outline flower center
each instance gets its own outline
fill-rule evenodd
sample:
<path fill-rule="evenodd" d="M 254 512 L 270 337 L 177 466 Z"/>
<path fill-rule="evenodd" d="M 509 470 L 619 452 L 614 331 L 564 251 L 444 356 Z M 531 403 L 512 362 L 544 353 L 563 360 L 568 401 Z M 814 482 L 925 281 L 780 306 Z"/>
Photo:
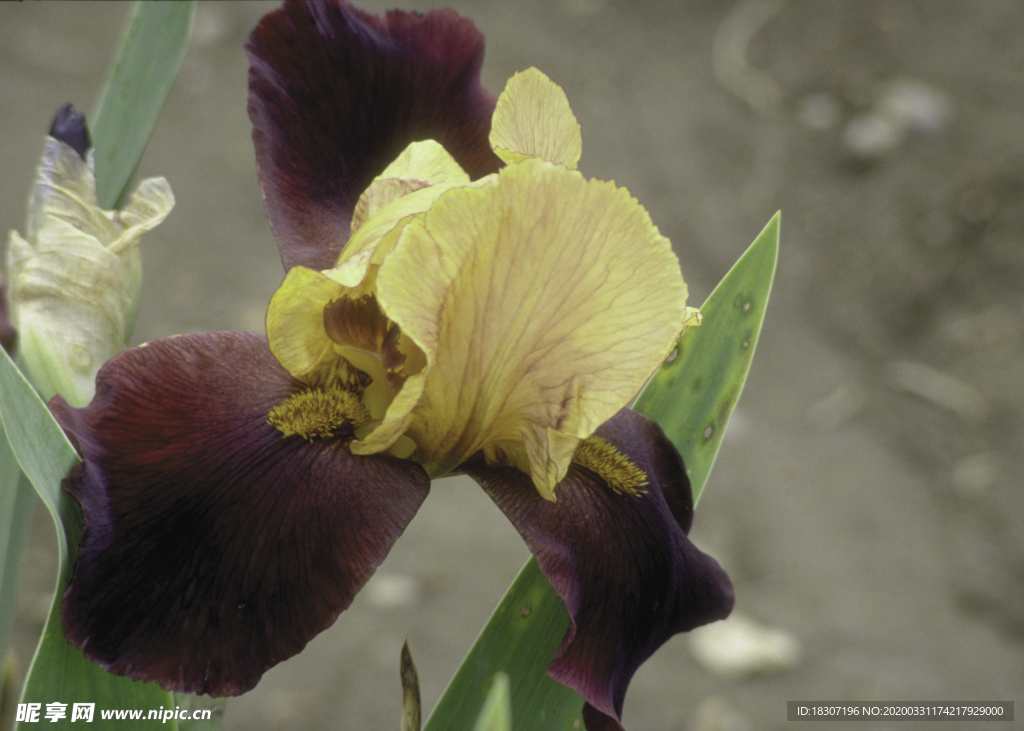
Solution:
<path fill-rule="evenodd" d="M 298 435 L 308 440 L 340 436 L 350 439 L 354 454 L 388 453 L 406 459 L 417 449 L 416 443 L 403 433 L 404 426 L 378 438 L 371 448 L 358 451 L 368 437 L 376 433 L 386 420 L 387 412 L 409 378 L 420 373 L 426 365 L 426 355 L 381 311 L 372 288 L 349 292 L 341 291 L 338 284 L 321 275 L 296 267 L 289 274 L 289 279 L 272 301 L 268 316 L 268 333 L 272 352 L 298 383 L 300 390 L 272 409 L 267 421 L 285 436 Z"/>

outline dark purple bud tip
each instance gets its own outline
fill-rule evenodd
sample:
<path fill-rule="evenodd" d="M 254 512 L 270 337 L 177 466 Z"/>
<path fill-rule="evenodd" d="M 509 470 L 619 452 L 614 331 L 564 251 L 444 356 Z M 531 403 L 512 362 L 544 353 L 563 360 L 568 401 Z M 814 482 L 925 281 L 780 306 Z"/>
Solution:
<path fill-rule="evenodd" d="M 16 332 L 8 317 L 7 303 L 6 298 L 5 283 L 1 274 L 0 277 L 0 346 L 11 355 L 13 356 L 16 339 Z"/>
<path fill-rule="evenodd" d="M 92 146 L 91 139 L 88 131 L 84 114 L 76 112 L 72 104 L 65 104 L 59 109 L 54 118 L 49 131 L 50 136 L 63 142 L 73 148 L 84 161 L 87 150 Z"/>

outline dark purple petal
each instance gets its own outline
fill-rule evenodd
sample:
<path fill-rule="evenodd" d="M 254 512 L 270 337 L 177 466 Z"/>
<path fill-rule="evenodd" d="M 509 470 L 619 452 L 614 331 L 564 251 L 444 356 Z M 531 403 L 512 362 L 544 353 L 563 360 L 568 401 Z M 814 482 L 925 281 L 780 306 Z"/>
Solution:
<path fill-rule="evenodd" d="M 495 171 L 502 164 L 489 148 L 488 137 L 495 100 L 482 86 L 479 79 L 485 41 L 472 22 L 447 9 L 421 14 L 393 11 L 381 18 L 336 2 L 291 3 L 264 17 L 250 36 L 245 49 L 250 60 L 249 109 L 265 205 L 287 269 L 298 264 L 320 270 L 332 267 L 349 236 L 352 213 L 361 192 L 410 142 L 430 138 L 440 141 L 473 178 Z"/>
<path fill-rule="evenodd" d="M 586 709 L 587 729 L 618 729 L 624 696 L 635 670 L 671 636 L 727 616 L 733 607 L 733 589 L 728 577 L 719 564 L 696 548 L 686 536 L 692 513 L 692 498 L 682 459 L 657 426 L 627 408 L 596 432 L 646 472 L 649 482 L 643 495 L 624 495 L 609 489 L 596 473 L 575 464 L 557 488 L 555 504 L 541 498 L 528 476 L 514 469 L 485 466 L 478 461 L 464 466 L 510 518 L 530 547 L 549 582 L 565 603 L 572 622 L 548 673 L 555 680 L 578 691 L 591 707 Z"/>
<path fill-rule="evenodd" d="M 6 283 L 1 273 L 0 276 L 0 346 L 9 354 L 13 357 L 16 340 L 16 331 L 9 319 L 9 313 L 7 303 Z"/>
<path fill-rule="evenodd" d="M 86 409 L 72 409 L 58 396 L 49 405 L 84 457 L 64 486 L 83 506 L 84 531 L 75 572 L 63 600 L 63 626 L 70 641 L 112 672 L 159 683 L 167 689 L 220 696 L 239 694 L 253 687 L 268 668 L 300 651 L 312 637 L 330 625 L 380 564 L 429 491 L 429 480 L 419 465 L 387 456 L 352 457 L 342 436 L 312 441 L 284 436 L 267 422 L 267 412 L 294 391 L 291 379 L 271 355 L 263 338 L 245 333 L 218 333 L 162 339 L 117 355 L 98 372 L 96 397 Z"/>

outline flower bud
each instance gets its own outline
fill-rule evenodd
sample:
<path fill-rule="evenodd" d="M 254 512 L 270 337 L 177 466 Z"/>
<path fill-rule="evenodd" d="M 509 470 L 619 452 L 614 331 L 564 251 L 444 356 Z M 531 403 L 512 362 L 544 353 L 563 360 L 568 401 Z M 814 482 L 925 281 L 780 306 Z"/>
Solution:
<path fill-rule="evenodd" d="M 101 365 L 126 346 L 134 325 L 141 285 L 141 259 L 138 245 L 142 235 L 163 221 L 174 205 L 174 197 L 165 178 L 142 180 L 123 211 L 103 211 L 97 203 L 93 156 L 84 117 L 67 104 L 58 112 L 50 131 L 29 200 L 25 237 L 11 230 L 7 250 L 8 298 L 11 321 L 17 331 L 19 353 L 27 375 L 46 400 L 60 392 L 72 405 L 83 406 L 93 398 L 95 375 Z"/>

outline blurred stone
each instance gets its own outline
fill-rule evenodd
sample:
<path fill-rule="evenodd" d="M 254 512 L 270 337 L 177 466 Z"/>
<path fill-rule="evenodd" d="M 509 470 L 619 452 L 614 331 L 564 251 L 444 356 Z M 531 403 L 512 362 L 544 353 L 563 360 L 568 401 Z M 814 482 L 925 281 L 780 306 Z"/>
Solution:
<path fill-rule="evenodd" d="M 231 27 L 227 10 L 216 4 L 202 3 L 197 6 L 190 41 L 194 46 L 203 47 L 215 46 L 221 43 L 230 35 Z"/>
<path fill-rule="evenodd" d="M 600 12 L 606 9 L 609 0 L 563 0 L 562 5 L 562 9 L 566 14 L 583 16 Z"/>
<path fill-rule="evenodd" d="M 835 431 L 863 410 L 866 400 L 866 393 L 864 388 L 858 384 L 853 382 L 843 384 L 808 408 L 805 415 L 809 425 L 817 431 L 824 433 Z"/>
<path fill-rule="evenodd" d="M 694 658 L 711 672 L 724 677 L 737 677 L 791 669 L 798 664 L 801 652 L 799 641 L 791 634 L 782 630 L 769 628 L 742 614 L 734 612 L 727 620 L 713 623 L 692 632 L 689 638 L 689 647 Z"/>
<path fill-rule="evenodd" d="M 952 105 L 945 94 L 922 81 L 911 79 L 894 79 L 883 85 L 871 109 L 852 118 L 847 124 L 843 132 L 843 142 L 848 151 L 863 159 L 878 159 L 891 154 L 904 144 L 911 132 L 934 134 L 944 129 L 952 114 Z"/>
<path fill-rule="evenodd" d="M 885 115 L 873 111 L 868 113 L 857 115 L 848 122 L 843 133 L 843 142 L 848 151 L 861 158 L 874 159 L 885 157 L 895 151 L 903 143 L 905 130 L 897 121 Z"/>
<path fill-rule="evenodd" d="M 881 113 L 891 118 L 905 128 L 919 132 L 930 133 L 941 131 L 946 125 L 952 114 L 952 105 L 947 95 L 922 81 L 906 78 L 892 80 L 885 86 L 877 105 Z"/>
<path fill-rule="evenodd" d="M 402 608 L 414 605 L 419 600 L 421 592 L 419 584 L 413 577 L 397 574 L 377 573 L 363 590 L 370 605 L 382 609 L 391 609 Z"/>

